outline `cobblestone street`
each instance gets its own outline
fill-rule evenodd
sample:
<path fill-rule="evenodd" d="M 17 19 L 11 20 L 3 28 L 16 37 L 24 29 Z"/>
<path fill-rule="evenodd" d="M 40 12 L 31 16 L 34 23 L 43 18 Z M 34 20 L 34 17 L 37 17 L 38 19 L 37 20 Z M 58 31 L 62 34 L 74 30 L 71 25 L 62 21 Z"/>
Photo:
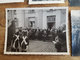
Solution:
<path fill-rule="evenodd" d="M 28 52 L 56 52 L 57 51 L 55 47 L 54 43 L 50 42 L 38 41 L 31 40 L 29 45 Z"/>

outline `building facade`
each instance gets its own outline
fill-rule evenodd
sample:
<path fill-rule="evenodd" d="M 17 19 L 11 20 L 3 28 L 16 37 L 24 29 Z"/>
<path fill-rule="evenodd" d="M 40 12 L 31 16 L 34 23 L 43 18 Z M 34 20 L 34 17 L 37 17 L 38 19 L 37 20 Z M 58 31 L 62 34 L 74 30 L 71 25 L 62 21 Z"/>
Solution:
<path fill-rule="evenodd" d="M 36 28 L 43 29 L 49 29 L 47 28 L 51 29 L 53 28 L 57 29 L 63 25 L 64 24 L 66 24 L 66 10 L 64 9 L 60 10 L 62 9 L 58 10 L 60 9 L 57 10 L 49 9 L 44 10 L 42 9 L 39 10 L 38 8 L 38 10 L 32 9 L 28 10 L 9 10 L 8 13 L 8 26 L 12 23 L 10 22 L 14 20 L 15 22 L 16 29 L 17 28 L 21 27 L 23 28 L 27 27 L 26 28 L 38 29 Z"/>

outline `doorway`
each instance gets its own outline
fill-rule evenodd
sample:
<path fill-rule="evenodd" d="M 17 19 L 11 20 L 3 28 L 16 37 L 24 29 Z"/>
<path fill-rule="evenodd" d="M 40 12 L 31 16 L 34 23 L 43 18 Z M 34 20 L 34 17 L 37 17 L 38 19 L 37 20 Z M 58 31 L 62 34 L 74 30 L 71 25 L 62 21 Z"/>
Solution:
<path fill-rule="evenodd" d="M 35 27 L 35 21 L 30 21 L 30 27 L 34 29 Z"/>
<path fill-rule="evenodd" d="M 55 24 L 56 16 L 54 15 L 52 16 L 47 16 L 47 28 L 50 29 L 50 30 L 55 28 Z"/>
<path fill-rule="evenodd" d="M 28 26 L 33 29 L 35 29 L 35 19 L 36 21 L 35 17 L 29 17 L 29 25 Z"/>

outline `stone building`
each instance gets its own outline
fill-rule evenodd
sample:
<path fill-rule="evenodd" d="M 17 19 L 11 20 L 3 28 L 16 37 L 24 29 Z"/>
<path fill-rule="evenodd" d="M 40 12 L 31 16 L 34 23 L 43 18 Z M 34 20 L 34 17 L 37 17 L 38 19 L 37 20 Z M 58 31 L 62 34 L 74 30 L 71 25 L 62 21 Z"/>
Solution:
<path fill-rule="evenodd" d="M 49 28 L 50 29 L 54 28 L 57 29 L 65 24 L 66 24 L 66 9 L 30 9 L 26 10 L 8 10 L 8 28 L 10 26 L 11 22 L 11 21 L 15 21 L 15 24 L 16 28 L 20 28 L 18 27 L 26 28 L 24 27 L 29 28 L 37 29 L 37 28 L 41 29 L 45 29 Z"/>

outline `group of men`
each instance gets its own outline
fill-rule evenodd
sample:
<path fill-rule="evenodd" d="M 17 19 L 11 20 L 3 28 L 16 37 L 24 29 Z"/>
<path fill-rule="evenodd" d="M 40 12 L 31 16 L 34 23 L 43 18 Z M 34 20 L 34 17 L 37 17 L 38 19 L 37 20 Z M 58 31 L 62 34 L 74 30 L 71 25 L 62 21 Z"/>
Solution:
<path fill-rule="evenodd" d="M 58 50 L 60 51 L 62 43 L 63 45 L 65 44 L 66 47 L 66 32 L 65 32 L 65 29 L 61 30 L 61 29 L 58 29 L 58 30 L 54 29 L 52 30 L 52 29 L 29 29 L 29 28 L 26 28 L 24 29 L 21 27 L 21 28 L 18 28 L 18 31 L 17 32 L 15 32 L 15 28 L 14 29 L 13 28 L 11 28 L 12 26 L 9 29 L 8 31 L 8 42 L 7 42 L 7 46 L 8 46 L 7 51 L 10 46 L 12 48 L 9 50 L 14 51 L 14 52 L 17 51 L 17 52 L 20 52 L 21 51 L 21 52 L 26 52 L 28 50 L 28 46 L 29 46 L 29 40 L 40 40 L 40 41 L 44 41 L 44 42 L 51 42 L 53 41 L 56 42 L 55 47 L 57 49 L 57 52 Z M 14 31 L 13 30 L 14 30 Z M 64 44 L 63 43 L 64 43 Z"/>
<path fill-rule="evenodd" d="M 27 52 L 28 47 L 29 43 L 28 35 L 26 34 L 28 33 L 25 29 L 24 31 L 20 30 L 14 34 L 13 35 L 11 43 L 11 51 L 12 51 L 16 52 L 14 51 L 19 52 Z"/>
<path fill-rule="evenodd" d="M 9 40 L 12 40 L 10 46 L 11 44 L 11 51 L 12 51 L 16 52 L 14 51 L 21 52 L 19 51 L 23 52 L 26 52 L 28 48 L 29 42 L 29 40 L 36 40 L 47 41 L 51 41 L 55 40 L 55 32 L 50 30 L 51 29 L 32 29 L 24 28 L 26 29 L 19 28 L 17 32 L 14 34 L 13 33 L 13 37 Z"/>

